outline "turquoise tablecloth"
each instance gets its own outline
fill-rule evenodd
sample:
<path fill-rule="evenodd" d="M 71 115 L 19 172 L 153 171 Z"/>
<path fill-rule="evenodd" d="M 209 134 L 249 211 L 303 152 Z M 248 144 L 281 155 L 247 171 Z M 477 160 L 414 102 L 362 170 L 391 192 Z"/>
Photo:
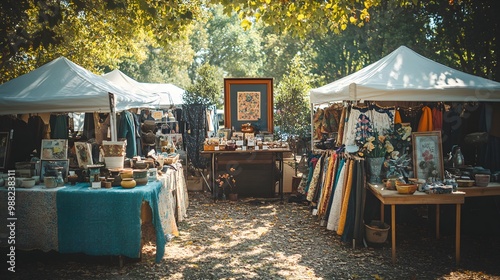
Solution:
<path fill-rule="evenodd" d="M 158 207 L 158 200 L 162 187 L 162 183 L 158 181 L 131 189 L 126 189 L 119 187 L 114 187 L 110 189 L 90 189 L 88 184 L 83 183 L 60 189 L 57 193 L 57 209 L 58 221 L 59 253 L 83 253 L 91 255 L 121 255 L 133 258 L 139 258 L 141 250 L 141 204 L 146 200 L 152 208 L 152 220 L 156 233 L 156 261 L 160 262 L 163 257 L 167 238 L 161 222 Z"/>

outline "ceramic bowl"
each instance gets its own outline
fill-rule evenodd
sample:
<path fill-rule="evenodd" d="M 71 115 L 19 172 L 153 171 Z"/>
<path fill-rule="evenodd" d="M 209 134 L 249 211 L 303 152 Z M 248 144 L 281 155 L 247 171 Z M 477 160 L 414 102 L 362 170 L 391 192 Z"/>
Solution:
<path fill-rule="evenodd" d="M 21 187 L 26 188 L 31 188 L 36 185 L 36 180 L 31 178 L 26 178 L 28 179 L 24 179 L 21 184 Z"/>
<path fill-rule="evenodd" d="M 417 189 L 417 185 L 415 184 L 398 184 L 396 187 L 398 193 L 403 194 L 413 194 Z"/>

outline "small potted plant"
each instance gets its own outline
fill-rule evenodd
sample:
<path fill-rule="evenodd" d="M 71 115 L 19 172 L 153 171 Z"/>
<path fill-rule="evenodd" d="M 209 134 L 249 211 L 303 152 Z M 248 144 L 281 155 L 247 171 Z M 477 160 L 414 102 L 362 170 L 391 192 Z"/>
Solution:
<path fill-rule="evenodd" d="M 222 193 L 222 198 L 225 199 L 226 195 L 227 192 L 229 199 L 230 200 L 235 201 L 237 200 L 236 185 L 236 181 L 234 177 L 234 175 L 235 169 L 231 167 L 228 172 L 219 174 L 217 180 L 216 178 L 216 183 L 219 188 L 221 195 Z"/>

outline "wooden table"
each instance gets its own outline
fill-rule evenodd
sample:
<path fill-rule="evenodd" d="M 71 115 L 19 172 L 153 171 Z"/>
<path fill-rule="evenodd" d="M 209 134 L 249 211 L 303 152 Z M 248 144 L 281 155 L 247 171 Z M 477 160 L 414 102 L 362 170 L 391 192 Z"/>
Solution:
<path fill-rule="evenodd" d="M 367 184 L 370 191 L 381 203 L 381 221 L 384 222 L 384 205 L 391 205 L 391 230 L 392 262 L 396 263 L 396 211 L 395 206 L 398 205 L 420 205 L 418 204 L 436 205 L 436 238 L 439 238 L 440 233 L 439 206 L 442 204 L 456 204 L 456 235 L 455 240 L 456 246 L 455 250 L 456 258 L 456 264 L 458 265 L 460 261 L 460 234 L 461 212 L 461 204 L 464 204 L 465 193 L 460 191 L 455 192 L 451 194 L 428 194 L 416 191 L 413 195 L 406 195 L 400 194 L 393 190 L 387 190 L 380 184 Z"/>
<path fill-rule="evenodd" d="M 474 197 L 495 196 L 499 196 L 500 194 L 500 183 L 494 182 L 490 182 L 487 187 L 479 187 L 475 186 L 471 187 L 461 187 L 457 189 L 465 193 L 465 197 Z"/>
<path fill-rule="evenodd" d="M 217 195 L 216 174 L 219 169 L 228 169 L 222 167 L 221 163 L 225 164 L 232 167 L 238 167 L 256 165 L 267 170 L 267 174 L 247 174 L 237 182 L 238 188 L 252 183 L 252 181 L 257 182 L 253 185 L 259 185 L 264 184 L 264 181 L 269 183 L 269 188 L 272 188 L 273 195 L 275 191 L 274 179 L 275 175 L 279 176 L 279 196 L 283 202 L 283 154 L 290 151 L 289 149 L 279 148 L 272 148 L 274 149 L 250 150 L 245 150 L 227 151 L 223 150 L 209 151 L 202 151 L 201 154 L 209 155 L 211 159 L 211 178 L 212 190 L 215 200 Z M 262 181 L 263 177 L 269 177 L 272 179 Z M 241 167 L 240 174 L 243 175 L 245 170 Z M 275 173 L 277 169 L 278 174 Z"/>

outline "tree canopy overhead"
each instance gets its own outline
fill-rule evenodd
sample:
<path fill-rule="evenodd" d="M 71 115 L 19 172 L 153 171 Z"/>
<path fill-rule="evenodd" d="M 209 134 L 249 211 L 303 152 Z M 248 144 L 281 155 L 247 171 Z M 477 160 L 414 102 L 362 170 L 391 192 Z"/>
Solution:
<path fill-rule="evenodd" d="M 243 28 L 249 28 L 255 20 L 261 20 L 278 32 L 289 32 L 302 37 L 312 32 L 324 33 L 330 30 L 337 34 L 346 29 L 348 25 L 352 24 L 361 27 L 366 22 L 370 20 L 369 8 L 379 5 L 380 0 L 369 0 L 359 1 L 349 0 L 325 1 L 319 0 L 305 1 L 283 0 L 276 1 L 268 0 L 222 0 L 213 2 L 221 2 L 223 5 L 227 14 L 237 12 L 242 22 Z"/>

